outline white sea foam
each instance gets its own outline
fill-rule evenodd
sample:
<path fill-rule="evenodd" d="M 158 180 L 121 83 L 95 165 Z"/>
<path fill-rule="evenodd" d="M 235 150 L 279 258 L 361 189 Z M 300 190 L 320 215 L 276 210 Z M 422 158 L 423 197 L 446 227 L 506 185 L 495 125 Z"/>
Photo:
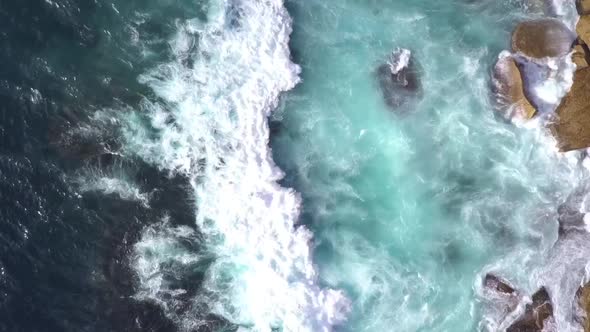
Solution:
<path fill-rule="evenodd" d="M 554 111 L 559 104 L 561 100 L 569 90 L 573 83 L 573 78 L 576 67 L 571 58 L 571 54 L 556 58 L 532 59 L 519 54 L 514 56 L 520 65 L 529 99 L 537 108 L 539 112 L 547 114 Z"/>
<path fill-rule="evenodd" d="M 169 218 L 165 217 L 163 221 L 143 230 L 141 240 L 134 247 L 133 266 L 138 276 L 141 287 L 135 296 L 139 299 L 148 299 L 160 305 L 167 316 L 174 320 L 187 330 L 196 329 L 207 323 L 198 319 L 185 310 L 177 310 L 185 304 L 178 298 L 188 293 L 185 289 L 179 287 L 172 282 L 181 276 L 186 276 L 185 270 L 199 271 L 199 262 L 206 258 L 199 253 L 191 250 L 198 238 L 194 230 L 189 227 L 183 226 L 174 227 L 170 225 Z"/>
<path fill-rule="evenodd" d="M 574 32 L 578 19 L 577 11 L 575 5 L 575 0 L 546 0 L 546 7 L 548 8 L 549 14 L 559 19 L 563 22 Z"/>
<path fill-rule="evenodd" d="M 273 163 L 268 145 L 269 134 L 267 117 L 277 104 L 279 94 L 294 87 L 298 81 L 299 67 L 291 62 L 288 44 L 292 22 L 281 0 L 260 1 L 218 1 L 210 7 L 206 22 L 196 19 L 178 23 L 178 33 L 170 44 L 175 58 L 140 77 L 141 82 L 149 85 L 164 102 L 143 101 L 143 110 L 149 117 L 151 128 L 145 128 L 138 120 L 141 114 L 131 118 L 126 133 L 128 150 L 172 173 L 182 173 L 189 177 L 194 190 L 197 213 L 197 227 L 204 235 L 203 248 L 216 257 L 207 270 L 203 286 L 203 292 L 196 301 L 204 301 L 212 313 L 221 316 L 245 330 L 266 331 L 279 327 L 284 331 L 329 331 L 344 320 L 350 304 L 342 292 L 321 287 L 311 259 L 311 234 L 305 227 L 296 225 L 300 207 L 300 197 L 292 190 L 280 187 L 276 182 L 284 175 Z M 141 280 L 139 295 L 149 299 L 158 300 L 162 283 L 149 278 L 170 256 L 162 256 L 155 260 L 146 261 L 143 254 L 148 242 L 158 242 L 158 234 L 151 233 L 137 245 L 135 269 Z"/>
<path fill-rule="evenodd" d="M 82 191 L 99 191 L 105 194 L 109 195 L 113 194 L 117 195 L 124 200 L 136 201 L 147 207 L 149 206 L 150 197 L 149 193 L 143 192 L 141 190 L 135 183 L 123 177 L 117 177 L 106 175 L 100 175 L 96 176 L 92 175 L 86 175 L 78 178 L 78 182 Z"/>
<path fill-rule="evenodd" d="M 398 48 L 392 52 L 388 61 L 389 68 L 392 74 L 396 74 L 405 68 L 409 66 L 411 55 L 411 51 L 406 49 Z"/>
<path fill-rule="evenodd" d="M 75 179 L 79 189 L 83 192 L 100 192 L 107 195 L 117 195 L 121 200 L 134 201 L 141 203 L 144 207 L 149 207 L 151 193 L 141 189 L 141 186 L 132 179 L 120 165 L 116 164 L 104 168 L 96 167 L 85 167 Z"/>

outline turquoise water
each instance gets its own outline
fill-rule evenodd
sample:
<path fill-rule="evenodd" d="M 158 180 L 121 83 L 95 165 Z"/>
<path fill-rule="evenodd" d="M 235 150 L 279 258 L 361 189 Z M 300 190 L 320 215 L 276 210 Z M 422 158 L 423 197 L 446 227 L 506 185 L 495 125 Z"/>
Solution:
<path fill-rule="evenodd" d="M 517 1 L 347 1 L 331 2 L 307 0 L 287 2 L 295 21 L 291 44 L 296 62 L 301 65 L 303 83 L 284 96 L 284 104 L 273 116 L 280 124 L 280 133 L 272 140 L 275 159 L 288 175 L 284 183 L 303 193 L 303 221 L 315 234 L 315 258 L 323 282 L 331 287 L 344 289 L 353 301 L 353 310 L 346 331 L 474 331 L 484 316 L 476 294 L 480 274 L 488 270 L 501 270 L 507 278 L 522 280 L 521 287 L 534 289 L 538 285 L 511 262 L 498 263 L 499 258 L 521 250 L 521 264 L 539 264 L 539 254 L 549 247 L 556 236 L 555 208 L 573 186 L 578 177 L 567 162 L 553 154 L 542 130 L 517 128 L 495 116 L 490 99 L 489 77 L 498 52 L 509 47 L 510 32 L 518 20 L 539 15 L 538 11 Z M 373 72 L 396 47 L 409 48 L 422 68 L 423 99 L 410 109 L 392 113 L 384 103 Z M 525 251 L 538 251 L 531 258 Z"/>
<path fill-rule="evenodd" d="M 170 10 L 174 23 L 161 28 L 161 34 L 170 28 L 168 49 L 146 47 L 140 83 L 150 89 L 139 104 L 121 115 L 124 143 L 119 154 L 138 157 L 173 176 L 186 178 L 197 227 L 177 226 L 168 214 L 155 226 L 145 228 L 132 253 L 131 264 L 138 279 L 136 300 L 156 302 L 181 330 L 193 330 L 207 325 L 211 315 L 229 323 L 224 328 L 242 331 L 452 331 L 495 330 L 510 320 L 496 312 L 482 288 L 482 275 L 491 271 L 509 280 L 525 294 L 532 294 L 540 285 L 560 281 L 548 278 L 540 271 L 557 236 L 557 208 L 586 176 L 579 154 L 558 155 L 549 134 L 535 121 L 522 129 L 494 114 L 490 84 L 490 74 L 500 52 L 509 47 L 510 32 L 518 21 L 546 15 L 538 1 L 334 1 L 303 0 L 237 1 L 167 1 L 165 8 L 200 8 L 195 12 Z M 410 50 L 416 62 L 423 93 L 394 111 L 386 105 L 375 73 L 397 47 Z M 572 322 L 571 302 L 555 302 L 557 323 L 565 332 Z M 149 198 L 123 183 L 109 179 L 95 187 L 115 186 L 149 205 Z M 199 285 L 187 292 L 186 283 Z M 142 26 L 142 14 L 135 24 Z M 151 36 L 139 36 L 143 43 Z"/>

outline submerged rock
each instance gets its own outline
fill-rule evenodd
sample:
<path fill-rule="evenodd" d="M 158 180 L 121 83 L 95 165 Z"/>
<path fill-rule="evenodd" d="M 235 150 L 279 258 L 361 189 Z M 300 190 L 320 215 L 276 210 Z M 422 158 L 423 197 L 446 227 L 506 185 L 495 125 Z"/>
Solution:
<path fill-rule="evenodd" d="M 515 294 L 516 290 L 506 281 L 492 274 L 488 273 L 484 279 L 484 286 L 489 289 L 493 290 L 500 293 L 510 295 Z"/>
<path fill-rule="evenodd" d="M 533 58 L 554 57 L 562 56 L 570 52 L 574 42 L 576 40 L 576 36 L 565 24 L 558 20 L 554 19 L 537 19 L 539 20 L 526 21 L 519 24 L 514 31 L 512 35 L 512 50 Z"/>
<path fill-rule="evenodd" d="M 501 54 L 494 68 L 493 75 L 493 91 L 497 98 L 499 110 L 504 113 L 504 118 L 512 118 L 514 117 L 528 119 L 532 118 L 536 112 L 534 107 L 525 96 L 523 81 L 519 70 L 515 61 L 511 56 Z"/>
<path fill-rule="evenodd" d="M 397 49 L 391 53 L 388 62 L 380 66 L 377 71 L 378 79 L 386 104 L 391 108 L 395 110 L 412 100 L 414 100 L 422 94 L 422 89 L 417 66 L 410 51 L 406 49 Z"/>
<path fill-rule="evenodd" d="M 550 127 L 551 130 L 558 142 L 558 147 L 562 152 L 590 147 L 590 67 L 576 71 L 572 88 L 562 100 L 556 111 L 557 117 L 555 121 Z"/>
<path fill-rule="evenodd" d="M 543 287 L 532 296 L 532 303 L 526 305 L 525 311 L 523 315 L 509 327 L 507 328 L 506 332 L 533 332 L 542 331 L 547 319 L 550 319 L 553 315 L 553 307 L 548 293 L 544 287 Z"/>

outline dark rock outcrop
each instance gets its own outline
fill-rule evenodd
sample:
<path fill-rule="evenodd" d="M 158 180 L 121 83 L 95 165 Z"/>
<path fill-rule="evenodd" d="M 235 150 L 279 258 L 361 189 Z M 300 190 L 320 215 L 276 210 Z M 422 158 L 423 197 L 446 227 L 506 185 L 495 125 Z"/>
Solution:
<path fill-rule="evenodd" d="M 545 324 L 545 321 L 553 316 L 553 307 L 548 293 L 544 287 L 543 287 L 532 296 L 532 303 L 527 305 L 526 306 L 524 314 L 505 331 L 509 332 L 541 332 Z"/>
<path fill-rule="evenodd" d="M 525 55 L 533 58 L 554 57 L 566 55 L 571 49 L 576 39 L 576 35 L 566 25 L 560 21 L 555 19 L 537 19 L 539 20 L 526 21 L 519 24 L 513 32 L 512 37 L 512 48 L 513 52 L 519 52 Z"/>
<path fill-rule="evenodd" d="M 512 295 L 516 293 L 515 288 L 511 286 L 508 282 L 492 274 L 488 273 L 484 279 L 484 286 L 487 288 L 499 293 L 508 295 Z"/>
<path fill-rule="evenodd" d="M 387 63 L 380 66 L 377 71 L 378 80 L 386 103 L 392 110 L 397 110 L 402 106 L 413 100 L 415 100 L 422 95 L 422 88 L 419 76 L 419 69 L 410 51 L 405 49 L 398 49 L 392 52 Z"/>

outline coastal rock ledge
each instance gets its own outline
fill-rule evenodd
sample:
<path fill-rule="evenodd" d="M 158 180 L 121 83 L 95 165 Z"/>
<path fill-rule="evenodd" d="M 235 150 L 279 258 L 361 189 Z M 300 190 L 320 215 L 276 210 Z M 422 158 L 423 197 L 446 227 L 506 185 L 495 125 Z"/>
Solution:
<path fill-rule="evenodd" d="M 574 75 L 574 80 L 572 88 L 562 100 L 556 111 L 556 117 L 550 128 L 557 141 L 557 146 L 561 152 L 565 152 L 573 150 L 582 149 L 590 147 L 590 66 L 590 53 L 587 42 L 590 42 L 590 14 L 590 0 L 577 0 L 577 7 L 580 17 L 576 29 L 578 36 L 577 44 L 572 55 L 572 59 L 576 65 L 577 69 Z"/>
<path fill-rule="evenodd" d="M 576 71 L 573 86 L 569 92 L 563 99 L 556 112 L 557 116 L 555 122 L 549 127 L 558 141 L 558 148 L 563 152 L 590 147 L 590 67 Z"/>
<path fill-rule="evenodd" d="M 526 84 L 527 78 L 526 70 L 521 67 L 523 62 L 533 61 L 544 61 L 540 59 L 566 56 L 571 52 L 577 37 L 566 25 L 557 19 L 548 18 L 522 22 L 517 25 L 512 34 L 511 47 L 511 53 L 505 51 L 500 55 L 493 72 L 493 91 L 496 98 L 498 109 L 506 119 L 531 119 L 537 111 L 536 106 L 528 93 Z M 579 67 L 583 67 L 586 60 L 584 48 L 580 45 L 578 52 L 572 55 Z"/>
<path fill-rule="evenodd" d="M 590 323 L 589 319 L 590 313 L 590 283 L 588 283 L 581 287 L 580 287 L 576 295 L 578 304 L 581 310 L 581 317 L 578 317 L 579 323 L 583 326 L 584 332 L 590 332 Z"/>
<path fill-rule="evenodd" d="M 524 314 L 519 319 L 506 329 L 506 332 L 542 332 L 548 320 L 553 319 L 553 307 L 548 293 L 544 287 L 532 295 L 532 303 L 526 305 Z"/>

